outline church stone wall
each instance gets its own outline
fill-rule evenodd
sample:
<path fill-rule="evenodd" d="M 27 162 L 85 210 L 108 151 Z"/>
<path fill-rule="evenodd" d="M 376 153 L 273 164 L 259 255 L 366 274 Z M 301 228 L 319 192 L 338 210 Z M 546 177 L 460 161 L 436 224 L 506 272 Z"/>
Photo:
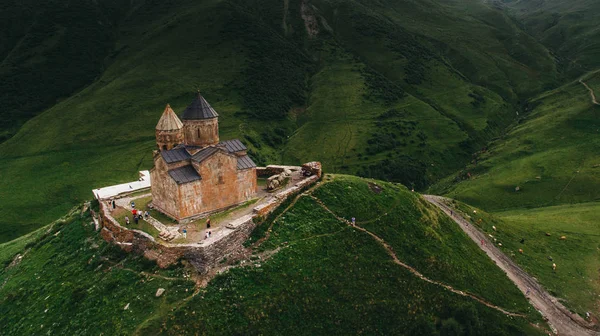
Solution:
<path fill-rule="evenodd" d="M 251 169 L 239 170 L 237 172 L 237 180 L 236 182 L 238 190 L 238 194 L 237 195 L 239 202 L 243 202 L 249 200 L 255 196 L 257 191 L 257 183 L 256 168 L 249 168 Z"/>
<path fill-rule="evenodd" d="M 215 145 L 219 143 L 218 118 L 210 118 L 212 119 L 190 120 L 183 120 L 184 126 L 183 128 L 184 132 L 185 144 L 187 145 L 204 147 L 211 145 Z"/>
<path fill-rule="evenodd" d="M 179 209 L 179 205 L 177 201 L 177 197 L 173 197 L 179 192 L 177 183 L 169 176 L 167 165 L 159 154 L 159 156 L 155 158 L 155 167 L 150 171 L 151 183 L 151 187 L 153 198 L 152 203 L 155 208 L 164 213 L 176 219 L 180 217 Z"/>
<path fill-rule="evenodd" d="M 221 152 L 217 152 L 199 164 L 194 163 L 194 166 L 202 177 L 201 181 L 184 184 L 180 186 L 181 212 L 181 218 L 190 217 L 202 213 L 210 212 L 218 209 L 225 208 L 243 201 L 238 198 L 237 161 L 237 157 Z M 200 194 L 202 199 L 198 200 Z"/>
<path fill-rule="evenodd" d="M 165 131 L 157 130 L 155 131 L 157 145 L 159 149 L 164 149 L 169 150 L 176 146 L 176 145 L 184 143 L 184 135 L 182 130 L 170 131 Z"/>

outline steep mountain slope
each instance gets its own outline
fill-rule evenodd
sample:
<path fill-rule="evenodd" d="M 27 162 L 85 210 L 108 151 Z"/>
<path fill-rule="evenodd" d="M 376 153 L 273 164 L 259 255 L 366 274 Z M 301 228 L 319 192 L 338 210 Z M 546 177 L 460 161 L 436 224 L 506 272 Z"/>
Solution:
<path fill-rule="evenodd" d="M 337 175 L 310 194 L 299 197 L 289 210 L 261 224 L 254 233 L 253 242 L 267 234 L 266 240 L 256 247 L 251 257 L 213 279 L 205 288 L 192 289 L 193 283 L 185 276 L 189 270 L 182 266 L 161 270 L 137 257 L 120 253 L 102 241 L 94 230 L 88 213 L 73 212 L 73 216 L 28 238 L 22 258 L 13 258 L 15 252 L 0 255 L 4 266 L 0 274 L 0 319 L 6 335 L 35 333 L 78 334 L 100 332 L 115 334 L 303 334 L 307 335 L 341 333 L 442 335 L 457 333 L 467 335 L 541 335 L 544 331 L 539 316 L 510 281 L 451 220 L 404 187 L 396 184 Z M 430 283 L 393 261 L 390 253 L 422 274 Z M 354 228 L 340 217 L 356 216 L 358 228 Z M 167 289 L 161 298 L 153 297 L 158 288 Z M 507 316 L 498 309 L 504 309 L 519 316 Z M 370 233 L 388 243 L 387 248 Z"/>
<path fill-rule="evenodd" d="M 155 124 L 166 102 L 180 113 L 198 88 L 221 115 L 221 138 L 243 137 L 257 163 L 296 163 L 321 159 L 326 170 L 348 172 L 389 179 L 420 189 L 457 169 L 470 159 L 471 153 L 499 134 L 515 119 L 521 100 L 556 83 L 556 72 L 551 55 L 499 10 L 478 1 L 336 1 L 332 0 L 248 1 L 229 0 L 217 1 L 151 1 L 120 7 L 118 13 L 126 13 L 115 28 L 115 45 L 104 72 L 94 83 L 27 122 L 14 137 L 0 145 L 0 200 L 0 241 L 6 241 L 47 223 L 90 195 L 91 188 L 138 178 L 136 170 L 150 168 Z"/>
<path fill-rule="evenodd" d="M 118 0 L 83 1 L 29 0 L 22 1 L 4 0 L 0 5 L 0 143 L 6 140 L 16 133 L 23 123 L 45 109 L 70 96 L 78 89 L 92 82 L 103 70 L 105 59 L 112 50 L 118 21 L 129 8 L 129 2 Z"/>
<path fill-rule="evenodd" d="M 597 24 L 600 20 L 600 3 L 592 0 L 579 0 L 571 1 L 549 0 L 544 1 L 534 0 L 513 0 L 509 1 L 502 1 L 502 5 L 508 7 L 511 13 L 521 24 L 524 30 L 531 34 L 552 51 L 557 58 L 560 68 L 564 70 L 568 78 L 572 78 L 596 69 L 600 66 L 600 31 Z"/>

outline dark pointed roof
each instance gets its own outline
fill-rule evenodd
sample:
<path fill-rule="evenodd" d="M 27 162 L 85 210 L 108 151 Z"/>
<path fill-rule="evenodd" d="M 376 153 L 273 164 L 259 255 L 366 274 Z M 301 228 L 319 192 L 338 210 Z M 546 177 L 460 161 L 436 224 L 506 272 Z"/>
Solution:
<path fill-rule="evenodd" d="M 204 98 L 199 92 L 196 99 L 187 107 L 183 113 L 182 118 L 184 120 L 190 120 L 207 119 L 219 117 L 217 113 Z"/>

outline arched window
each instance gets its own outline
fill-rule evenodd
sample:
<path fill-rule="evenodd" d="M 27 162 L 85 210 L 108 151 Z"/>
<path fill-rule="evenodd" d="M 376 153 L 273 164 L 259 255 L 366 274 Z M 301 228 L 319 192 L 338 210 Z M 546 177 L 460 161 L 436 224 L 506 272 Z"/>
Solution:
<path fill-rule="evenodd" d="M 198 127 L 197 131 L 198 133 L 198 138 L 202 137 L 201 136 L 200 134 L 200 130 Z"/>

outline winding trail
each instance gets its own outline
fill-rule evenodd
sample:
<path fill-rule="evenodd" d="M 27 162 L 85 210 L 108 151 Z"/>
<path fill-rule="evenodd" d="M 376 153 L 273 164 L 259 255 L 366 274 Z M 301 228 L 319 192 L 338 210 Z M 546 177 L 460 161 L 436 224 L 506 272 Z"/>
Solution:
<path fill-rule="evenodd" d="M 428 278 L 411 266 L 404 263 L 399 259 L 391 246 L 380 237 L 364 228 L 357 225 L 352 225 L 351 222 L 344 218 L 340 217 L 327 207 L 321 200 L 316 197 L 311 195 L 310 197 L 314 199 L 323 209 L 332 214 L 335 218 L 351 227 L 366 233 L 376 240 L 386 251 L 391 257 L 394 263 L 406 269 L 422 280 L 441 287 L 449 291 L 462 296 L 470 298 L 488 307 L 501 312 L 509 316 L 520 317 L 525 317 L 524 314 L 510 312 L 500 307 L 488 302 L 481 298 L 473 294 L 460 290 L 458 290 L 447 284 L 437 281 Z"/>
<path fill-rule="evenodd" d="M 589 90 L 592 101 L 592 103 L 596 105 L 600 105 L 597 100 L 593 90 L 584 82 L 580 79 L 579 82 L 582 84 Z"/>
<path fill-rule="evenodd" d="M 599 336 L 600 332 L 594 329 L 593 325 L 582 318 L 578 315 L 572 313 L 558 301 L 558 299 L 550 295 L 536 280 L 517 265 L 513 260 L 508 257 L 493 244 L 489 242 L 484 234 L 455 212 L 445 203 L 451 200 L 440 196 L 426 195 L 422 195 L 425 199 L 439 208 L 447 215 L 455 221 L 461 228 L 507 275 L 527 297 L 531 303 L 545 318 L 555 333 L 566 336 Z M 485 244 L 479 244 L 482 240 Z"/>

